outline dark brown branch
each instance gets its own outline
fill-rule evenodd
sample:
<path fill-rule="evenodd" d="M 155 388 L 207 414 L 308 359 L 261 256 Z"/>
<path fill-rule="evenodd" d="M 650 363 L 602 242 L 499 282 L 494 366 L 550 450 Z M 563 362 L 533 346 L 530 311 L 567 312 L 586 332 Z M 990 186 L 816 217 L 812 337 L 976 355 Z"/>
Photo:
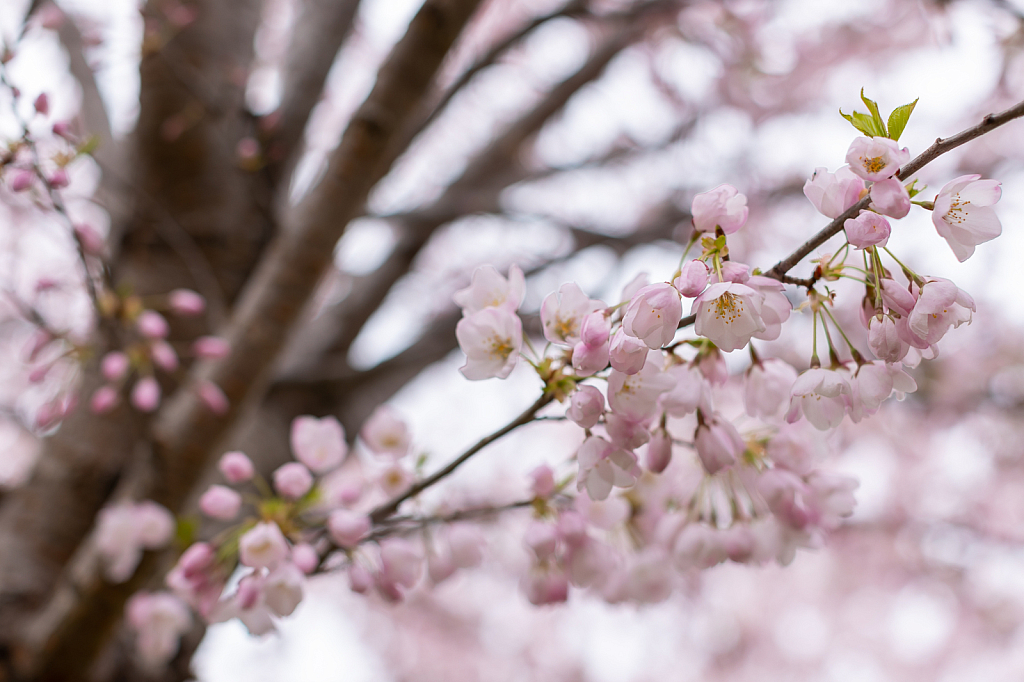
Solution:
<path fill-rule="evenodd" d="M 483 448 L 499 439 L 517 428 L 533 421 L 538 411 L 550 403 L 554 398 L 554 393 L 545 392 L 535 402 L 517 417 L 503 427 L 483 438 L 446 466 L 434 474 L 418 482 L 408 490 L 374 509 L 370 514 L 371 520 L 377 523 L 382 522 L 395 512 L 404 501 L 413 497 L 435 484 L 449 475 Z"/>

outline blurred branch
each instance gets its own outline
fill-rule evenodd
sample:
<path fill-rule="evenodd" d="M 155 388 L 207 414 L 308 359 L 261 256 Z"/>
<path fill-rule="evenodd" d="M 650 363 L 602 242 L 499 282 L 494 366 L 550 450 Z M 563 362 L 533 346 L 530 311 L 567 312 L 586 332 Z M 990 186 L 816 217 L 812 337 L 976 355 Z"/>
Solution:
<path fill-rule="evenodd" d="M 905 179 L 917 172 L 931 161 L 965 143 L 981 136 L 1017 118 L 1024 116 L 1024 100 L 999 114 L 990 114 L 984 117 L 981 123 L 948 138 L 937 138 L 935 143 L 899 170 L 895 177 Z M 779 280 L 808 255 L 842 230 L 846 220 L 854 217 L 870 205 L 870 197 L 865 197 L 834 220 L 791 254 L 771 268 L 765 275 Z"/>
<path fill-rule="evenodd" d="M 313 109 L 322 97 L 327 77 L 341 47 L 350 34 L 359 5 L 359 0 L 302 0 L 283 69 L 282 82 L 283 88 L 280 108 L 271 116 L 280 116 L 268 145 L 271 162 L 270 170 L 274 184 L 281 188 L 281 192 L 286 198 L 291 171 L 302 152 L 302 136 Z"/>
<path fill-rule="evenodd" d="M 333 248 L 349 220 L 360 213 L 370 190 L 394 162 L 390 143 L 418 108 L 444 57 L 481 0 L 427 0 L 381 69 L 373 90 L 352 118 L 322 180 L 290 217 L 290 224 L 267 253 L 249 283 L 228 330 L 232 351 L 227 357 L 196 366 L 190 374 L 193 383 L 174 394 L 155 418 L 152 489 L 139 491 L 174 510 L 181 507 L 217 443 L 237 421 L 244 403 L 257 397 L 286 337 L 331 261 Z M 144 559 L 133 578 L 120 585 L 108 585 L 91 571 L 85 577 L 69 575 L 52 591 L 56 598 L 39 611 L 47 618 L 34 629 L 31 642 L 23 642 L 18 662 L 19 668 L 40 679 L 63 679 L 80 675 L 91 664 L 122 615 L 126 598 L 160 569 L 160 561 Z M 210 380 L 225 392 L 232 406 L 228 415 L 213 414 L 193 391 L 196 383 Z M 88 419 L 97 425 L 109 421 L 87 414 Z M 101 505 L 97 504 L 87 514 L 86 526 Z"/>

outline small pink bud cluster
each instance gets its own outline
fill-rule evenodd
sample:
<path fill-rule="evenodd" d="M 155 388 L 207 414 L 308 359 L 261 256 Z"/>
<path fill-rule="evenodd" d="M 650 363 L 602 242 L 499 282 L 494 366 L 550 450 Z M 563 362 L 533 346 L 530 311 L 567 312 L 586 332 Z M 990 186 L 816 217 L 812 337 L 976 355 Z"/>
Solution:
<path fill-rule="evenodd" d="M 95 536 L 96 548 L 103 559 L 106 578 L 115 583 L 123 582 L 130 578 L 142 557 L 143 551 L 159 549 L 167 545 L 173 536 L 175 525 L 175 519 L 168 510 L 155 502 L 146 501 L 139 503 L 122 503 L 105 507 L 98 515 Z"/>

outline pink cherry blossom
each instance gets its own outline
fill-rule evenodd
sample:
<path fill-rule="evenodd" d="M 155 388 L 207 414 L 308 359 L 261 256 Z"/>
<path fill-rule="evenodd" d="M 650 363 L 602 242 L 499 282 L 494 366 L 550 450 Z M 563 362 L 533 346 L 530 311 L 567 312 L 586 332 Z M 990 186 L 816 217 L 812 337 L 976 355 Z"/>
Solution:
<path fill-rule="evenodd" d="M 534 554 L 538 560 L 543 561 L 554 555 L 558 545 L 558 535 L 556 527 L 551 523 L 535 520 L 528 525 L 523 537 L 523 542 Z"/>
<path fill-rule="evenodd" d="M 423 556 L 417 547 L 410 541 L 403 538 L 392 538 L 380 543 L 380 552 L 383 576 L 388 581 L 407 588 L 413 587 L 418 581 L 423 569 Z"/>
<path fill-rule="evenodd" d="M 844 223 L 844 228 L 848 242 L 858 249 L 863 249 L 873 245 L 885 246 L 890 235 L 891 227 L 888 221 L 882 216 L 871 211 L 863 211 L 855 218 L 847 219 Z"/>
<path fill-rule="evenodd" d="M 525 281 L 523 271 L 515 264 L 509 268 L 508 278 L 502 277 L 492 265 L 483 265 L 474 271 L 470 286 L 454 293 L 453 301 L 462 308 L 464 316 L 469 316 L 488 308 L 500 308 L 514 314 L 522 303 L 525 293 Z"/>
<path fill-rule="evenodd" d="M 610 373 L 608 381 L 608 400 L 610 408 L 619 415 L 635 422 L 643 421 L 653 415 L 660 395 L 672 389 L 675 385 L 675 379 L 670 375 L 663 372 L 660 367 L 660 357 L 656 352 L 652 352 L 642 370 L 631 376 L 615 370 Z"/>
<path fill-rule="evenodd" d="M 98 515 L 95 536 L 96 547 L 104 562 L 105 575 L 111 582 L 120 583 L 130 578 L 141 559 L 143 550 L 161 548 L 169 542 L 174 528 L 174 517 L 163 507 L 151 502 L 137 504 L 127 503 L 111 505 L 102 509 Z"/>
<path fill-rule="evenodd" d="M 634 374 L 640 371 L 644 366 L 649 350 L 645 343 L 637 338 L 627 335 L 623 329 L 618 328 L 612 336 L 609 347 L 609 360 L 613 369 L 624 374 Z"/>
<path fill-rule="evenodd" d="M 337 545 L 343 548 L 354 547 L 364 537 L 371 527 L 370 518 L 365 514 L 346 509 L 340 509 L 334 511 L 329 515 L 327 525 L 331 537 Z"/>
<path fill-rule="evenodd" d="M 870 189 L 871 207 L 883 215 L 898 219 L 905 217 L 909 213 L 911 206 L 911 201 L 909 193 L 903 184 L 897 179 L 892 178 L 873 183 Z"/>
<path fill-rule="evenodd" d="M 161 390 L 159 384 L 153 376 L 146 376 L 137 381 L 132 390 L 130 398 L 132 405 L 141 412 L 153 412 L 159 405 L 161 397 Z"/>
<path fill-rule="evenodd" d="M 557 486 L 554 476 L 554 472 L 547 464 L 539 466 L 530 472 L 529 476 L 531 480 L 531 484 L 530 489 L 532 494 L 539 499 L 548 499 L 555 491 Z"/>
<path fill-rule="evenodd" d="M 694 331 L 699 335 L 708 338 L 720 349 L 727 352 L 744 347 L 754 334 L 765 331 L 767 327 L 761 317 L 762 296 L 751 287 L 741 284 L 725 282 L 711 284 L 698 298 L 694 299 L 692 311 L 696 316 Z"/>
<path fill-rule="evenodd" d="M 227 481 L 231 483 L 238 483 L 251 480 L 255 473 L 254 465 L 248 456 L 239 451 L 231 451 L 223 454 L 218 463 L 218 468 Z"/>
<path fill-rule="evenodd" d="M 668 283 L 656 283 L 643 288 L 634 296 L 626 310 L 622 323 L 625 333 L 640 339 L 651 349 L 659 349 L 671 343 L 682 315 L 682 308 L 679 292 Z"/>
<path fill-rule="evenodd" d="M 460 347 L 467 356 L 467 362 L 459 369 L 468 380 L 481 380 L 491 378 L 507 378 L 517 363 L 522 342 L 522 326 L 520 318 L 515 313 L 499 308 L 486 308 L 461 319 L 456 326 L 456 336 Z"/>
<path fill-rule="evenodd" d="M 104 238 L 91 225 L 83 223 L 76 223 L 73 227 L 73 231 L 84 252 L 89 255 L 98 256 L 102 255 L 105 244 Z"/>
<path fill-rule="evenodd" d="M 703 415 L 694 435 L 694 446 L 705 469 L 709 474 L 713 474 L 737 462 L 744 452 L 746 445 L 743 439 L 732 423 L 717 413 L 713 413 L 709 416 Z"/>
<path fill-rule="evenodd" d="M 792 311 L 792 304 L 785 294 L 783 283 L 775 279 L 759 275 L 749 276 L 745 284 L 756 291 L 762 298 L 760 315 L 765 327 L 764 331 L 754 333 L 752 337 L 762 340 L 777 340 L 781 334 L 782 324 L 788 320 Z"/>
<path fill-rule="evenodd" d="M 541 305 L 540 314 L 544 336 L 551 343 L 570 348 L 580 341 L 581 328 L 584 318 L 589 314 L 605 307 L 603 302 L 588 297 L 576 283 L 566 283 L 561 286 L 557 292 L 553 292 L 546 297 Z"/>
<path fill-rule="evenodd" d="M 48 185 L 53 189 L 61 189 L 67 187 L 70 182 L 70 178 L 66 169 L 62 168 L 57 168 L 47 179 Z"/>
<path fill-rule="evenodd" d="M 185 289 L 176 289 L 170 292 L 168 301 L 172 311 L 178 315 L 183 316 L 197 316 L 202 314 L 206 308 L 206 302 L 204 297 L 193 290 Z"/>
<path fill-rule="evenodd" d="M 883 315 L 880 319 L 874 316 L 869 320 L 868 345 L 877 358 L 886 362 L 899 362 L 906 356 L 910 347 L 908 343 L 902 340 L 899 336 L 896 324 L 890 315 Z"/>
<path fill-rule="evenodd" d="M 139 316 L 136 322 L 136 325 L 140 333 L 145 337 L 151 339 L 161 339 L 166 337 L 169 333 L 169 326 L 164 317 L 155 311 L 149 310 L 145 310 Z"/>
<path fill-rule="evenodd" d="M 44 92 L 38 95 L 33 104 L 35 111 L 45 117 L 49 112 L 49 103 L 47 94 Z"/>
<path fill-rule="evenodd" d="M 291 560 L 294 565 L 301 570 L 304 574 L 308 575 L 314 572 L 318 566 L 320 558 L 316 549 L 310 543 L 298 543 L 292 549 L 292 553 Z"/>
<path fill-rule="evenodd" d="M 106 380 L 113 382 L 118 381 L 124 377 L 130 368 L 130 361 L 128 357 L 125 353 L 118 351 L 113 351 L 104 355 L 101 364 L 101 372 Z"/>
<path fill-rule="evenodd" d="M 158 669 L 168 663 L 178 651 L 180 638 L 192 625 L 192 614 L 183 600 L 168 592 L 151 592 L 141 591 L 132 596 L 126 606 L 127 621 L 136 632 L 136 649 L 144 666 L 151 669 Z"/>
<path fill-rule="evenodd" d="M 115 408 L 119 402 L 119 394 L 115 387 L 108 385 L 103 385 L 96 390 L 91 397 L 90 402 L 90 410 L 95 414 L 103 414 Z"/>
<path fill-rule="evenodd" d="M 910 334 L 925 342 L 925 346 L 914 343 L 915 347 L 922 348 L 937 343 L 951 327 L 955 328 L 964 323 L 970 323 L 977 306 L 971 296 L 948 280 L 933 277 L 922 287 L 914 308 L 907 319 Z"/>
<path fill-rule="evenodd" d="M 828 217 L 833 219 L 837 218 L 859 200 L 865 188 L 864 180 L 852 172 L 849 166 L 843 166 L 834 173 L 828 172 L 826 168 L 816 168 L 810 179 L 805 182 L 803 189 L 805 195 L 819 212 Z"/>
<path fill-rule="evenodd" d="M 394 497 L 406 491 L 413 484 L 414 478 L 412 472 L 405 466 L 398 462 L 393 462 L 382 471 L 378 479 L 378 483 L 381 489 L 387 497 Z"/>
<path fill-rule="evenodd" d="M 230 402 L 226 395 L 221 388 L 211 381 L 204 379 L 200 379 L 193 387 L 196 394 L 204 405 L 213 413 L 219 416 L 226 415 L 230 409 Z"/>
<path fill-rule="evenodd" d="M 778 416 L 783 410 L 790 395 L 790 391 L 797 378 L 797 372 L 790 364 L 775 358 L 771 358 L 752 364 L 745 374 L 745 389 L 744 396 L 747 415 L 768 419 Z"/>
<path fill-rule="evenodd" d="M 746 197 L 731 185 L 723 184 L 711 190 L 696 195 L 693 200 L 691 209 L 696 232 L 715 233 L 716 227 L 720 227 L 725 234 L 732 234 L 741 228 L 746 222 L 749 210 L 746 204 Z"/>
<path fill-rule="evenodd" d="M 632 486 L 636 481 L 640 473 L 634 454 L 616 446 L 601 437 L 591 436 L 584 441 L 577 454 L 579 465 L 579 473 L 577 483 L 578 490 L 586 490 L 591 500 L 605 500 L 613 487 L 623 488 Z"/>
<path fill-rule="evenodd" d="M 659 396 L 659 405 L 668 414 L 674 417 L 682 417 L 693 413 L 706 402 L 710 391 L 701 372 L 694 366 L 687 364 L 674 364 L 664 372 L 677 381 L 675 385 L 671 390 Z"/>
<path fill-rule="evenodd" d="M 851 394 L 852 390 L 847 379 L 839 373 L 833 370 L 818 368 L 813 368 L 806 371 L 798 377 L 791 390 L 790 408 L 785 418 L 791 423 L 797 421 L 802 414 L 817 429 L 826 430 L 836 427 L 847 413 L 843 397 Z"/>
<path fill-rule="evenodd" d="M 293 420 L 290 433 L 290 443 L 294 456 L 311 470 L 319 474 L 332 470 L 341 464 L 347 452 L 344 429 L 335 417 L 331 416 L 320 418 L 304 415 Z"/>
<path fill-rule="evenodd" d="M 908 148 L 900 149 L 897 143 L 890 139 L 882 137 L 859 137 L 852 142 L 846 156 L 846 160 L 852 172 L 865 180 L 872 181 L 880 181 L 888 179 L 896 173 L 902 165 L 909 161 L 910 155 Z"/>
<path fill-rule="evenodd" d="M 578 342 L 573 349 L 571 363 L 574 371 L 578 377 L 584 377 L 591 376 L 607 367 L 610 359 L 610 340 L 606 340 L 598 345 L 588 345 L 582 341 Z"/>
<path fill-rule="evenodd" d="M 608 437 L 612 443 L 627 450 L 633 450 L 649 441 L 650 435 L 647 425 L 648 420 L 634 420 L 614 413 L 610 413 L 606 416 L 605 427 Z"/>
<path fill-rule="evenodd" d="M 164 341 L 156 341 L 150 345 L 150 354 L 155 365 L 167 372 L 174 372 L 178 367 L 178 356 L 170 345 Z"/>
<path fill-rule="evenodd" d="M 706 287 L 710 278 L 710 272 L 707 264 L 699 260 L 690 260 L 682 266 L 680 273 L 673 281 L 673 286 L 679 291 L 681 295 L 689 298 L 693 298 L 699 295 Z"/>
<path fill-rule="evenodd" d="M 234 519 L 238 515 L 242 502 L 241 495 L 234 490 L 222 485 L 211 485 L 200 498 L 199 505 L 201 511 L 206 515 L 212 518 L 227 521 Z"/>
<path fill-rule="evenodd" d="M 203 336 L 195 340 L 192 345 L 192 351 L 195 356 L 199 358 L 210 359 L 219 359 L 227 356 L 230 351 L 230 346 L 227 340 L 220 337 L 212 336 Z"/>
<path fill-rule="evenodd" d="M 276 469 L 273 474 L 273 484 L 276 491 L 285 498 L 296 500 L 309 492 L 313 484 L 313 477 L 309 469 L 300 462 L 289 462 Z"/>
<path fill-rule="evenodd" d="M 588 429 L 595 427 L 604 411 L 605 402 L 604 397 L 600 390 L 590 385 L 584 385 L 579 387 L 577 391 L 572 394 L 569 407 L 566 411 L 566 417 L 582 428 Z"/>
<path fill-rule="evenodd" d="M 394 459 L 404 457 L 408 452 L 411 442 L 411 436 L 407 425 L 391 408 L 385 405 L 377 406 L 373 413 L 367 420 L 360 431 L 360 436 L 368 448 L 377 455 L 381 455 Z"/>
<path fill-rule="evenodd" d="M 486 540 L 479 527 L 475 525 L 462 523 L 450 526 L 447 535 L 447 539 L 451 556 L 456 566 L 465 569 L 472 568 L 479 565 L 483 559 L 483 551 L 486 546 Z"/>
<path fill-rule="evenodd" d="M 25 191 L 31 187 L 35 180 L 35 176 L 33 172 L 28 170 L 18 170 L 13 174 L 13 178 L 11 181 L 11 190 L 15 192 L 21 192 Z"/>
<path fill-rule="evenodd" d="M 667 467 L 671 461 L 672 455 L 672 440 L 670 435 L 663 429 L 659 429 L 652 434 L 647 446 L 645 458 L 645 462 L 647 469 L 653 473 L 662 473 Z"/>
<path fill-rule="evenodd" d="M 538 606 L 565 602 L 568 597 L 568 591 L 569 585 L 567 576 L 563 571 L 557 568 L 549 568 L 547 569 L 536 569 L 523 576 L 521 586 L 531 604 Z"/>
<path fill-rule="evenodd" d="M 239 560 L 243 565 L 255 568 L 273 568 L 288 556 L 289 550 L 287 542 L 278 525 L 273 522 L 260 522 L 239 538 Z"/>
<path fill-rule="evenodd" d="M 973 174 L 959 177 L 944 185 L 935 199 L 932 220 L 939 235 L 945 239 L 960 262 L 967 260 L 974 253 L 976 245 L 989 241 L 999 236 L 1002 230 L 1001 224 L 992 206 L 998 201 L 1001 195 L 1000 183 L 995 180 L 981 180 L 981 175 Z"/>

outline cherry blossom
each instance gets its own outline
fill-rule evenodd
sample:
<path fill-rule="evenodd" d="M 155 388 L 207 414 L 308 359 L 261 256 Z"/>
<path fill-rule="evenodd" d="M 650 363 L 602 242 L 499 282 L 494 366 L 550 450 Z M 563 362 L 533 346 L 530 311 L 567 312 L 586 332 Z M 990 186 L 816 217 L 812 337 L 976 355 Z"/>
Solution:
<path fill-rule="evenodd" d="M 1001 224 L 992 207 L 1001 197 L 1001 184 L 995 180 L 981 180 L 978 174 L 961 176 L 944 185 L 935 199 L 932 220 L 938 233 L 949 245 L 960 262 L 967 260 L 974 253 L 976 245 L 989 241 L 999 236 L 1002 230 Z"/>
<path fill-rule="evenodd" d="M 826 168 L 816 168 L 810 179 L 805 182 L 803 189 L 805 195 L 819 212 L 828 217 L 833 219 L 837 218 L 859 200 L 865 189 L 864 180 L 852 172 L 849 166 L 843 166 L 834 173 L 828 172 Z"/>
<path fill-rule="evenodd" d="M 707 264 L 699 260 L 690 260 L 681 267 L 680 273 L 673 281 L 673 286 L 679 291 L 681 295 L 689 298 L 693 298 L 699 295 L 708 284 L 710 277 L 710 272 Z"/>
<path fill-rule="evenodd" d="M 222 455 L 218 463 L 219 470 L 230 483 L 238 483 L 250 480 L 254 476 L 255 470 L 253 463 L 244 453 L 237 451 L 231 451 Z"/>
<path fill-rule="evenodd" d="M 313 477 L 309 469 L 300 462 L 289 462 L 276 469 L 273 474 L 273 481 L 274 489 L 285 498 L 295 500 L 305 495 L 313 486 Z"/>
<path fill-rule="evenodd" d="M 137 504 L 127 503 L 108 506 L 102 509 L 98 515 L 95 539 L 97 549 L 104 560 L 105 574 L 111 582 L 120 583 L 130 578 L 142 557 L 143 549 L 160 549 L 171 540 L 175 524 L 173 516 L 164 507 L 149 501 Z"/>
<path fill-rule="evenodd" d="M 525 279 L 522 270 L 516 265 L 510 266 L 507 279 L 502 276 L 492 265 L 483 265 L 474 271 L 470 286 L 453 293 L 453 301 L 462 308 L 464 316 L 469 316 L 488 308 L 501 308 L 513 314 L 519 308 L 525 295 Z"/>
<path fill-rule="evenodd" d="M 905 339 L 916 347 L 923 348 L 938 342 L 951 327 L 955 328 L 964 323 L 970 323 L 976 308 L 974 300 L 964 291 L 948 280 L 933 277 L 922 288 L 912 311 L 907 319 L 908 331 L 911 339 Z"/>
<path fill-rule="evenodd" d="M 332 539 L 341 547 L 345 548 L 355 546 L 365 535 L 371 527 L 370 519 L 367 515 L 346 509 L 340 509 L 332 512 L 328 517 L 327 526 Z"/>
<path fill-rule="evenodd" d="M 340 465 L 347 452 L 344 429 L 335 417 L 329 416 L 318 419 L 311 416 L 301 416 L 293 420 L 290 432 L 290 444 L 295 458 L 315 473 L 324 473 L 333 469 Z"/>
<path fill-rule="evenodd" d="M 507 378 L 517 363 L 522 342 L 522 324 L 520 318 L 515 314 L 499 308 L 486 308 L 459 320 L 456 329 L 456 336 L 460 347 L 467 356 L 467 363 L 459 369 L 468 380 L 481 380 L 491 378 Z"/>
<path fill-rule="evenodd" d="M 172 311 L 181 316 L 197 316 L 202 314 L 206 308 L 206 303 L 205 298 L 196 292 L 188 289 L 175 289 L 168 294 L 168 303 Z"/>
<path fill-rule="evenodd" d="M 882 215 L 869 211 L 863 211 L 855 218 L 847 219 L 844 223 L 845 234 L 850 244 L 859 249 L 863 249 L 875 245 L 884 246 L 887 242 L 891 232 L 891 227 L 889 223 Z"/>
<path fill-rule="evenodd" d="M 622 323 L 625 333 L 640 339 L 651 349 L 659 349 L 671 343 L 682 315 L 682 309 L 679 291 L 666 283 L 656 283 L 643 288 L 634 296 L 626 310 Z"/>
<path fill-rule="evenodd" d="M 257 524 L 239 538 L 239 560 L 244 565 L 255 568 L 272 568 L 288 556 L 289 550 L 287 542 L 277 523 L 264 521 Z"/>
<path fill-rule="evenodd" d="M 645 363 L 649 349 L 643 341 L 635 337 L 626 334 L 624 330 L 619 327 L 612 336 L 609 347 L 609 361 L 613 369 L 624 374 L 634 374 L 640 371 Z"/>
<path fill-rule="evenodd" d="M 749 415 L 766 419 L 777 417 L 783 410 L 790 395 L 790 390 L 797 378 L 797 372 L 790 364 L 775 358 L 770 358 L 752 364 L 745 374 L 745 388 L 744 395 L 746 411 Z"/>
<path fill-rule="evenodd" d="M 591 436 L 584 441 L 577 454 L 580 469 L 577 484 L 579 490 L 585 490 L 592 500 L 605 500 L 613 487 L 630 487 L 635 483 L 640 473 L 634 454 L 613 444 L 598 436 Z"/>
<path fill-rule="evenodd" d="M 566 411 L 566 417 L 582 428 L 588 429 L 594 427 L 598 422 L 604 410 L 605 402 L 604 397 L 600 390 L 593 386 L 583 385 L 571 397 L 569 407 Z"/>
<path fill-rule="evenodd" d="M 696 232 L 714 233 L 718 226 L 727 235 L 737 232 L 745 223 L 749 213 L 746 196 L 739 193 L 735 187 L 727 184 L 723 184 L 709 191 L 697 194 L 693 199 L 691 211 L 693 216 L 694 225 Z"/>
<path fill-rule="evenodd" d="M 127 621 L 136 632 L 136 649 L 144 666 L 151 669 L 158 669 L 165 665 L 178 651 L 180 638 L 192 625 L 192 617 L 187 604 L 171 593 L 141 591 L 132 596 L 126 606 Z"/>
<path fill-rule="evenodd" d="M 907 148 L 900 149 L 897 143 L 890 139 L 882 137 L 859 137 L 852 142 L 846 156 L 846 160 L 852 172 L 865 180 L 872 181 L 883 181 L 894 175 L 910 158 L 910 154 Z"/>
<path fill-rule="evenodd" d="M 911 199 L 906 188 L 898 179 L 891 178 L 873 183 L 870 189 L 871 207 L 883 215 L 898 219 L 905 217 L 909 213 L 911 206 Z"/>
<path fill-rule="evenodd" d="M 675 386 L 675 379 L 660 370 L 660 357 L 656 357 L 657 353 L 652 351 L 640 373 L 630 375 L 614 370 L 610 373 L 608 381 L 608 402 L 612 410 L 623 417 L 636 422 L 643 420 L 651 416 L 656 408 L 658 397 Z"/>
<path fill-rule="evenodd" d="M 790 406 L 786 416 L 787 421 L 792 423 L 799 419 L 802 414 L 816 429 L 825 430 L 833 428 L 841 422 L 846 412 L 846 408 L 843 397 L 851 394 L 852 390 L 847 379 L 832 369 L 812 368 L 800 375 L 792 386 Z"/>
<path fill-rule="evenodd" d="M 766 331 L 767 327 L 761 317 L 761 308 L 762 298 L 757 291 L 746 285 L 728 282 L 719 282 L 711 285 L 699 296 L 694 300 L 692 312 L 697 316 L 694 329 L 696 333 L 709 339 L 720 349 L 727 352 L 744 347 L 754 334 Z"/>
<path fill-rule="evenodd" d="M 377 408 L 364 424 L 360 432 L 360 436 L 369 449 L 376 454 L 396 459 L 403 457 L 407 454 L 411 443 L 411 436 L 405 422 L 388 406 L 382 405 Z"/>
<path fill-rule="evenodd" d="M 201 511 L 209 517 L 221 520 L 231 520 L 236 517 L 240 509 L 242 501 L 241 495 L 232 489 L 221 485 L 211 485 L 201 497 L 199 503 Z"/>
<path fill-rule="evenodd" d="M 591 313 L 605 307 L 603 302 L 588 297 L 576 283 L 568 283 L 562 285 L 557 292 L 552 292 L 542 302 L 540 314 L 544 336 L 551 343 L 562 346 L 571 347 L 581 340 L 580 333 L 584 318 Z"/>
<path fill-rule="evenodd" d="M 735 464 L 742 455 L 746 447 L 744 440 L 732 423 L 716 412 L 708 416 L 701 413 L 699 417 L 699 424 L 694 435 L 694 445 L 698 455 L 706 471 L 710 474 L 714 474 L 724 468 Z"/>

